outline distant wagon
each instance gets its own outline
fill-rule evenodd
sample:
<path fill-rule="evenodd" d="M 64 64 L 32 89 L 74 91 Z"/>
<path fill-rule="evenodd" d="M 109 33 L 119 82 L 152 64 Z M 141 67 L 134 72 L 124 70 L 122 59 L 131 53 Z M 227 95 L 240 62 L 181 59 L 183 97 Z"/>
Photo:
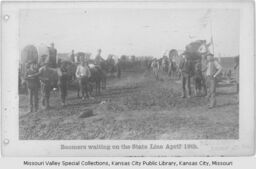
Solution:
<path fill-rule="evenodd" d="M 77 64 L 82 62 L 83 61 L 91 62 L 90 55 L 91 57 L 91 53 L 79 52 L 78 51 L 75 55 L 75 63 L 77 63 Z"/>
<path fill-rule="evenodd" d="M 20 57 L 20 62 L 19 60 L 20 64 L 19 63 L 20 67 L 20 76 L 24 76 L 26 71 L 26 68 L 27 64 L 32 63 L 38 63 L 38 53 L 37 48 L 33 45 L 28 45 L 22 49 Z"/>
<path fill-rule="evenodd" d="M 49 67 L 54 68 L 58 67 L 57 66 L 57 55 L 56 50 L 49 47 L 45 45 L 41 45 L 37 47 L 38 53 L 38 62 L 40 66 L 42 66 L 47 63 L 49 63 Z"/>

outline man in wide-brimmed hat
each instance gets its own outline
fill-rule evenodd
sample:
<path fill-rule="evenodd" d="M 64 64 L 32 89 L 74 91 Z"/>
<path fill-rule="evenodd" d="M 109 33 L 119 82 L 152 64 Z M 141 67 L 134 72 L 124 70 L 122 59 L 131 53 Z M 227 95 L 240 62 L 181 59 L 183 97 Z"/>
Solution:
<path fill-rule="evenodd" d="M 213 108 L 216 104 L 216 77 L 220 74 L 222 70 L 222 66 L 214 59 L 214 55 L 210 53 L 208 54 L 207 55 L 207 64 L 205 72 L 206 77 L 207 93 L 207 97 L 209 101 L 209 105 L 208 106 L 209 108 Z"/>
<path fill-rule="evenodd" d="M 38 94 L 40 83 L 39 85 L 39 80 L 37 76 L 30 76 L 36 73 L 38 73 L 38 65 L 37 63 L 32 61 L 32 62 L 27 63 L 26 67 L 25 78 L 29 93 L 30 107 L 30 111 L 28 112 L 33 112 L 33 111 L 37 112 L 39 107 L 38 104 Z"/>
<path fill-rule="evenodd" d="M 49 98 L 50 100 L 50 93 L 52 88 L 51 81 L 52 80 L 51 77 L 53 75 L 53 71 L 49 68 L 50 63 L 48 62 L 47 62 L 41 67 L 40 67 L 39 71 L 35 73 L 29 75 L 28 78 L 33 78 L 38 77 L 40 79 L 41 87 L 42 100 L 42 104 L 46 110 L 50 108 Z"/>
<path fill-rule="evenodd" d="M 57 66 L 57 50 L 54 46 L 54 43 L 51 43 L 49 49 L 49 66 L 53 68 L 56 68 Z"/>

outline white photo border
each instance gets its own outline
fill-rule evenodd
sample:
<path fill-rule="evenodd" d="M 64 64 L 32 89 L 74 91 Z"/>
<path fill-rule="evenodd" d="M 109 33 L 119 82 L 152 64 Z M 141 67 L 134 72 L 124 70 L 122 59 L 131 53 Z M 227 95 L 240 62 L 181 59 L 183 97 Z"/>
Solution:
<path fill-rule="evenodd" d="M 2 58 L 1 62 L 2 92 L 1 96 L 2 126 L 2 152 L 3 156 L 249 156 L 255 154 L 255 130 L 254 95 L 255 91 L 254 84 L 254 68 L 255 62 L 254 55 L 255 44 L 254 23 L 254 3 L 248 1 L 240 2 L 170 2 L 161 2 L 3 2 L 2 7 L 2 17 L 8 14 L 9 20 L 2 20 Z M 66 9 L 75 8 L 139 8 L 168 8 L 191 9 L 196 8 L 205 9 L 209 8 L 214 9 L 240 9 L 240 88 L 239 101 L 239 140 L 19 140 L 19 111 L 18 107 L 19 103 L 18 90 L 18 67 L 20 51 L 19 50 L 19 11 L 22 9 L 49 9 L 52 8 Z M 154 149 L 141 150 L 61 150 L 61 145 L 86 145 L 95 143 L 108 145 L 135 144 L 160 144 L 164 145 L 169 144 L 173 145 L 180 144 L 197 144 L 200 149 L 161 150 L 152 150 Z"/>

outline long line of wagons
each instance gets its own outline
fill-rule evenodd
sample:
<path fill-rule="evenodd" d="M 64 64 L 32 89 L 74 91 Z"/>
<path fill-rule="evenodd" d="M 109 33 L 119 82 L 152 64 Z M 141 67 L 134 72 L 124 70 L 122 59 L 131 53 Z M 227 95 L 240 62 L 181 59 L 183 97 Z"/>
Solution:
<path fill-rule="evenodd" d="M 52 74 L 48 75 L 53 87 L 56 86 L 57 81 L 60 74 L 59 67 L 64 65 L 67 68 L 69 77 L 69 83 L 71 86 L 76 82 L 75 73 L 77 65 L 83 60 L 87 60 L 92 74 L 90 81 L 96 85 L 96 91 L 100 91 L 100 88 L 106 88 L 106 81 L 107 73 L 120 72 L 121 67 L 118 61 L 114 59 L 114 55 L 110 55 L 108 59 L 102 61 L 99 66 L 95 65 L 95 61 L 90 59 L 89 60 L 90 53 L 78 52 L 74 55 L 78 58 L 75 62 L 71 60 L 67 59 L 54 58 L 50 55 L 52 48 L 45 46 L 41 46 L 37 47 L 33 45 L 28 45 L 23 49 L 21 53 L 19 75 L 19 87 L 22 88 L 22 81 L 24 81 L 24 76 L 26 71 L 26 67 L 28 63 L 34 62 L 41 66 L 47 62 L 51 62 L 50 66 L 52 70 Z M 201 62 L 202 57 L 208 52 L 208 47 L 205 40 L 198 40 L 193 42 L 192 42 L 186 46 L 184 51 L 179 51 L 175 49 L 169 50 L 167 55 L 165 55 L 158 60 L 161 66 L 163 72 L 166 72 L 170 75 L 176 75 L 180 76 L 180 71 L 179 67 L 184 55 L 188 56 L 185 58 L 189 59 L 192 65 L 192 75 L 193 77 L 193 72 L 196 63 Z M 146 60 L 148 67 L 152 61 Z M 120 59 L 122 60 L 122 56 Z"/>

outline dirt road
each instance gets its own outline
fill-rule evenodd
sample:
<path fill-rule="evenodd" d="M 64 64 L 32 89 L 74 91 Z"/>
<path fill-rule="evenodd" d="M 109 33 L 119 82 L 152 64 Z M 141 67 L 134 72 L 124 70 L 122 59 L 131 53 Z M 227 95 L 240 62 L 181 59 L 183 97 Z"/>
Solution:
<path fill-rule="evenodd" d="M 60 104 L 60 99 L 57 93 L 51 97 L 51 109 L 46 111 L 42 110 L 36 113 L 25 113 L 28 109 L 28 96 L 20 95 L 20 100 L 19 135 L 20 139 L 43 140 L 68 139 L 66 140 L 85 139 L 125 139 L 129 140 L 148 139 L 238 139 L 239 124 L 238 101 L 234 86 L 230 85 L 223 86 L 219 86 L 217 90 L 217 107 L 213 109 L 208 109 L 206 99 L 202 97 L 194 97 L 187 99 L 180 98 L 181 92 L 180 81 L 171 80 L 162 75 L 162 81 L 156 81 L 151 72 L 135 73 L 129 73 L 125 74 L 121 79 L 113 79 L 109 81 L 107 89 L 103 91 L 102 95 L 93 99 L 83 101 L 77 98 L 75 91 L 69 91 L 68 96 L 68 105 L 63 108 Z M 85 112 L 93 112 L 87 117 L 81 117 Z"/>

